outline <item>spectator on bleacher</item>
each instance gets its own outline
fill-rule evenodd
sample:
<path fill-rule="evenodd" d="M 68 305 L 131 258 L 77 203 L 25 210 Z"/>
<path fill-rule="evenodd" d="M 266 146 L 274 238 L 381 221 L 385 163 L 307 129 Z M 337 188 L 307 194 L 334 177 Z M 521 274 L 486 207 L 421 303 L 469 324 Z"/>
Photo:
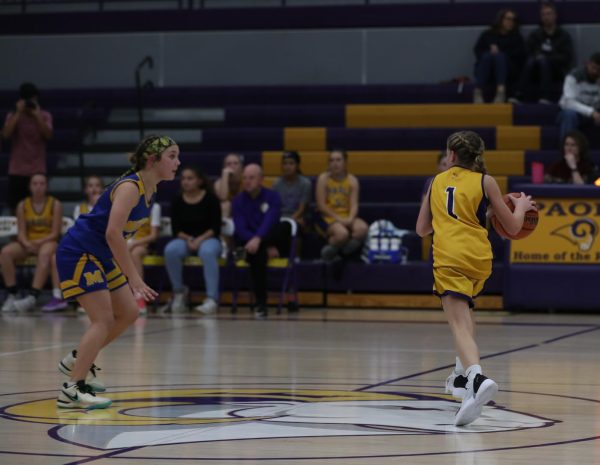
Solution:
<path fill-rule="evenodd" d="M 584 134 L 576 130 L 574 130 L 566 134 L 561 149 L 561 158 L 549 167 L 545 177 L 547 182 L 554 183 L 561 183 L 582 185 L 585 184 L 593 184 L 599 176 L 598 169 L 589 158 L 589 146 L 588 141 Z"/>
<path fill-rule="evenodd" d="M 231 200 L 242 191 L 242 173 L 244 165 L 244 159 L 241 154 L 233 153 L 229 153 L 224 160 L 221 175 L 214 183 L 214 192 L 221 202 L 222 218 L 231 218 Z"/>
<path fill-rule="evenodd" d="M 256 318 L 266 318 L 268 314 L 267 305 L 267 265 L 268 259 L 288 255 L 291 237 L 291 227 L 289 222 L 280 222 L 281 214 L 281 198 L 278 193 L 263 186 L 263 170 L 258 164 L 250 164 L 245 167 L 243 173 L 243 192 L 233 199 L 232 207 L 236 241 L 244 248 L 246 259 L 250 266 L 250 270 L 257 309 L 255 313 Z"/>
<path fill-rule="evenodd" d="M 2 312 L 17 311 L 27 311 L 35 307 L 38 298 L 47 280 L 51 264 L 51 260 L 60 237 L 62 225 L 62 207 L 59 201 L 47 193 L 48 181 L 45 174 L 34 174 L 30 180 L 30 196 L 18 203 L 16 212 L 18 232 L 16 241 L 10 243 L 4 246 L 0 253 L 0 263 L 3 279 L 9 295 L 2 306 Z M 37 260 L 32 285 L 26 296 L 17 299 L 18 291 L 16 277 L 16 263 L 30 256 L 36 256 Z"/>
<path fill-rule="evenodd" d="M 144 258 L 149 252 L 148 246 L 157 240 L 159 235 L 161 224 L 161 207 L 159 203 L 155 202 L 152 207 L 150 216 L 147 223 L 141 226 L 133 237 L 127 241 L 128 248 L 131 255 L 132 261 L 142 279 L 144 278 L 144 271 L 143 262 Z M 137 303 L 140 316 L 147 314 L 146 300 L 143 298 L 138 298 Z"/>
<path fill-rule="evenodd" d="M 312 188 L 311 181 L 306 177 L 302 175 L 300 167 L 300 157 L 297 151 L 285 151 L 282 156 L 282 176 L 276 179 L 272 188 L 280 194 L 282 202 L 281 215 L 287 217 L 294 219 L 301 229 L 305 229 L 307 208 L 311 199 L 311 192 Z"/>
<path fill-rule="evenodd" d="M 8 202 L 11 212 L 14 212 L 19 202 L 29 195 L 29 185 L 30 177 L 38 173 L 46 173 L 46 145 L 53 133 L 53 126 L 51 114 L 41 109 L 38 101 L 39 92 L 34 84 L 26 82 L 21 85 L 19 91 L 20 97 L 16 104 L 15 110 L 8 113 L 6 117 L 2 133 L 3 137 L 11 140 L 11 146 L 8 171 Z"/>
<path fill-rule="evenodd" d="M 324 261 L 333 261 L 340 253 L 345 256 L 349 256 L 361 248 L 368 231 L 368 225 L 358 217 L 360 187 L 357 178 L 347 172 L 347 153 L 342 150 L 333 150 L 329 156 L 329 170 L 318 177 L 316 188 L 316 198 L 317 206 L 320 216 L 316 226 L 320 233 L 326 236 L 328 243 L 320 252 Z"/>
<path fill-rule="evenodd" d="M 447 157 L 447 153 L 444 149 L 438 154 L 437 161 L 437 173 L 440 173 L 444 171 L 449 167 L 449 163 Z M 427 179 L 423 187 L 421 198 L 421 202 L 422 202 L 426 194 L 429 189 L 431 183 L 436 175 L 433 175 Z"/>
<path fill-rule="evenodd" d="M 497 14 L 493 24 L 480 35 L 475 45 L 474 50 L 476 56 L 475 75 L 474 103 L 483 103 L 483 89 L 493 82 L 496 87 L 493 103 L 504 103 L 508 92 L 513 88 L 516 81 L 525 56 L 524 40 L 519 30 L 518 19 L 516 12 L 510 9 L 501 9 Z"/>
<path fill-rule="evenodd" d="M 98 176 L 92 175 L 85 178 L 84 185 L 84 192 L 86 197 L 86 201 L 76 205 L 74 209 L 73 218 L 75 221 L 82 214 L 91 212 L 97 200 L 101 194 L 104 188 L 102 179 Z M 68 306 L 67 301 L 62 298 L 62 293 L 60 289 L 60 282 L 56 265 L 56 254 L 53 254 L 52 260 L 51 277 L 53 289 L 53 298 L 46 304 L 42 307 L 42 311 L 49 312 L 64 310 Z M 78 307 L 78 313 L 86 313 L 82 307 Z"/>
<path fill-rule="evenodd" d="M 213 192 L 210 182 L 205 174 L 196 167 L 188 166 L 181 171 L 181 193 L 173 199 L 171 207 L 171 225 L 174 238 L 166 246 L 164 252 L 166 266 L 173 291 L 173 298 L 170 305 L 172 313 L 181 313 L 187 311 L 187 297 L 188 291 L 183 281 L 183 265 L 185 258 L 191 254 L 199 256 L 202 261 L 206 292 L 206 298 L 202 305 L 196 306 L 195 310 L 207 314 L 214 313 L 218 309 L 219 295 L 219 265 L 218 261 L 221 251 L 221 244 L 219 238 L 221 223 L 221 211 L 219 201 Z"/>
<path fill-rule="evenodd" d="M 538 99 L 539 103 L 551 103 L 553 90 L 556 84 L 562 82 L 571 65 L 573 57 L 573 50 L 571 37 L 569 33 L 557 24 L 557 14 L 555 4 L 546 2 L 541 5 L 540 12 L 540 26 L 529 34 L 526 43 L 527 59 L 521 72 L 515 98 L 510 100 L 516 103 L 521 100 L 530 101 Z"/>
<path fill-rule="evenodd" d="M 560 140 L 563 141 L 567 133 L 575 129 L 593 125 L 600 126 L 600 52 L 594 52 L 584 66 L 571 71 L 564 80 L 562 97 L 559 102 L 561 109 L 558 120 L 560 125 Z"/>

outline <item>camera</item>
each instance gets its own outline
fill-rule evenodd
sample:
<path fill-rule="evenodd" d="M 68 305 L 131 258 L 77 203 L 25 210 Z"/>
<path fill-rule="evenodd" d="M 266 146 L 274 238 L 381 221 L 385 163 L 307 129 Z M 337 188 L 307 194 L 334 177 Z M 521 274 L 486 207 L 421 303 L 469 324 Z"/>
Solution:
<path fill-rule="evenodd" d="M 25 102 L 25 108 L 33 110 L 37 108 L 37 103 L 32 99 L 26 99 Z"/>

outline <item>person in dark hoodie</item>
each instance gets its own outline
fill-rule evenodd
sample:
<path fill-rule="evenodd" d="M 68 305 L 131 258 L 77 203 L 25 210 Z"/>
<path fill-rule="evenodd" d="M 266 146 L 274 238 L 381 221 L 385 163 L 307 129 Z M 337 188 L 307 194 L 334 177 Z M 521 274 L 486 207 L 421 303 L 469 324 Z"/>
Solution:
<path fill-rule="evenodd" d="M 474 52 L 476 56 L 474 103 L 484 103 L 483 96 L 483 88 L 494 81 L 496 88 L 494 103 L 505 103 L 508 89 L 513 88 L 518 76 L 518 71 L 521 67 L 525 56 L 524 42 L 519 30 L 517 14 L 512 9 L 501 9 L 497 14 L 493 24 L 479 36 L 474 48 Z"/>
<path fill-rule="evenodd" d="M 555 5 L 546 1 L 540 7 L 540 26 L 531 32 L 526 41 L 527 59 L 521 73 L 515 97 L 513 104 L 521 100 L 532 101 L 539 98 L 539 103 L 551 103 L 554 84 L 562 81 L 569 70 L 573 59 L 573 48 L 570 34 L 557 24 L 557 14 Z"/>

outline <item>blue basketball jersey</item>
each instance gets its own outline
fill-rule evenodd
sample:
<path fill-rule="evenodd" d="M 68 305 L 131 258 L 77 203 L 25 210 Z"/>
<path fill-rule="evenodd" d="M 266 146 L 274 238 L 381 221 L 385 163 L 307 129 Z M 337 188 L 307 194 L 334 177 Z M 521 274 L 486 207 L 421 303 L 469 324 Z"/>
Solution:
<path fill-rule="evenodd" d="M 143 181 L 137 172 L 118 180 L 107 188 L 102 194 L 91 212 L 78 216 L 74 226 L 70 228 L 61 241 L 61 245 L 72 250 L 78 250 L 105 259 L 109 259 L 113 256 L 105 237 L 112 204 L 114 190 L 120 185 L 126 182 L 132 182 L 137 186 L 139 193 L 139 201 L 131 211 L 123 231 L 123 236 L 126 240 L 132 237 L 144 224 L 149 222 L 150 213 L 156 196 L 156 191 L 153 192 L 149 202 L 146 198 L 146 191 Z"/>

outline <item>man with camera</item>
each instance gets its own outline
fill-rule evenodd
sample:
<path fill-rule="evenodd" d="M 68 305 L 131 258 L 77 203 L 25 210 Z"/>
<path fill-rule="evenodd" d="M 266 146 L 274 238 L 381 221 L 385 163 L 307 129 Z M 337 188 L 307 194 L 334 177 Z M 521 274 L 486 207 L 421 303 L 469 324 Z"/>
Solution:
<path fill-rule="evenodd" d="M 20 98 L 17 102 L 15 110 L 7 114 L 2 132 L 3 138 L 11 140 L 11 146 L 8 173 L 8 201 L 11 212 L 14 212 L 18 203 L 29 195 L 29 180 L 32 175 L 46 172 L 46 145 L 53 133 L 52 115 L 41 108 L 38 102 L 39 92 L 34 84 L 27 82 L 21 85 L 19 90 Z"/>

